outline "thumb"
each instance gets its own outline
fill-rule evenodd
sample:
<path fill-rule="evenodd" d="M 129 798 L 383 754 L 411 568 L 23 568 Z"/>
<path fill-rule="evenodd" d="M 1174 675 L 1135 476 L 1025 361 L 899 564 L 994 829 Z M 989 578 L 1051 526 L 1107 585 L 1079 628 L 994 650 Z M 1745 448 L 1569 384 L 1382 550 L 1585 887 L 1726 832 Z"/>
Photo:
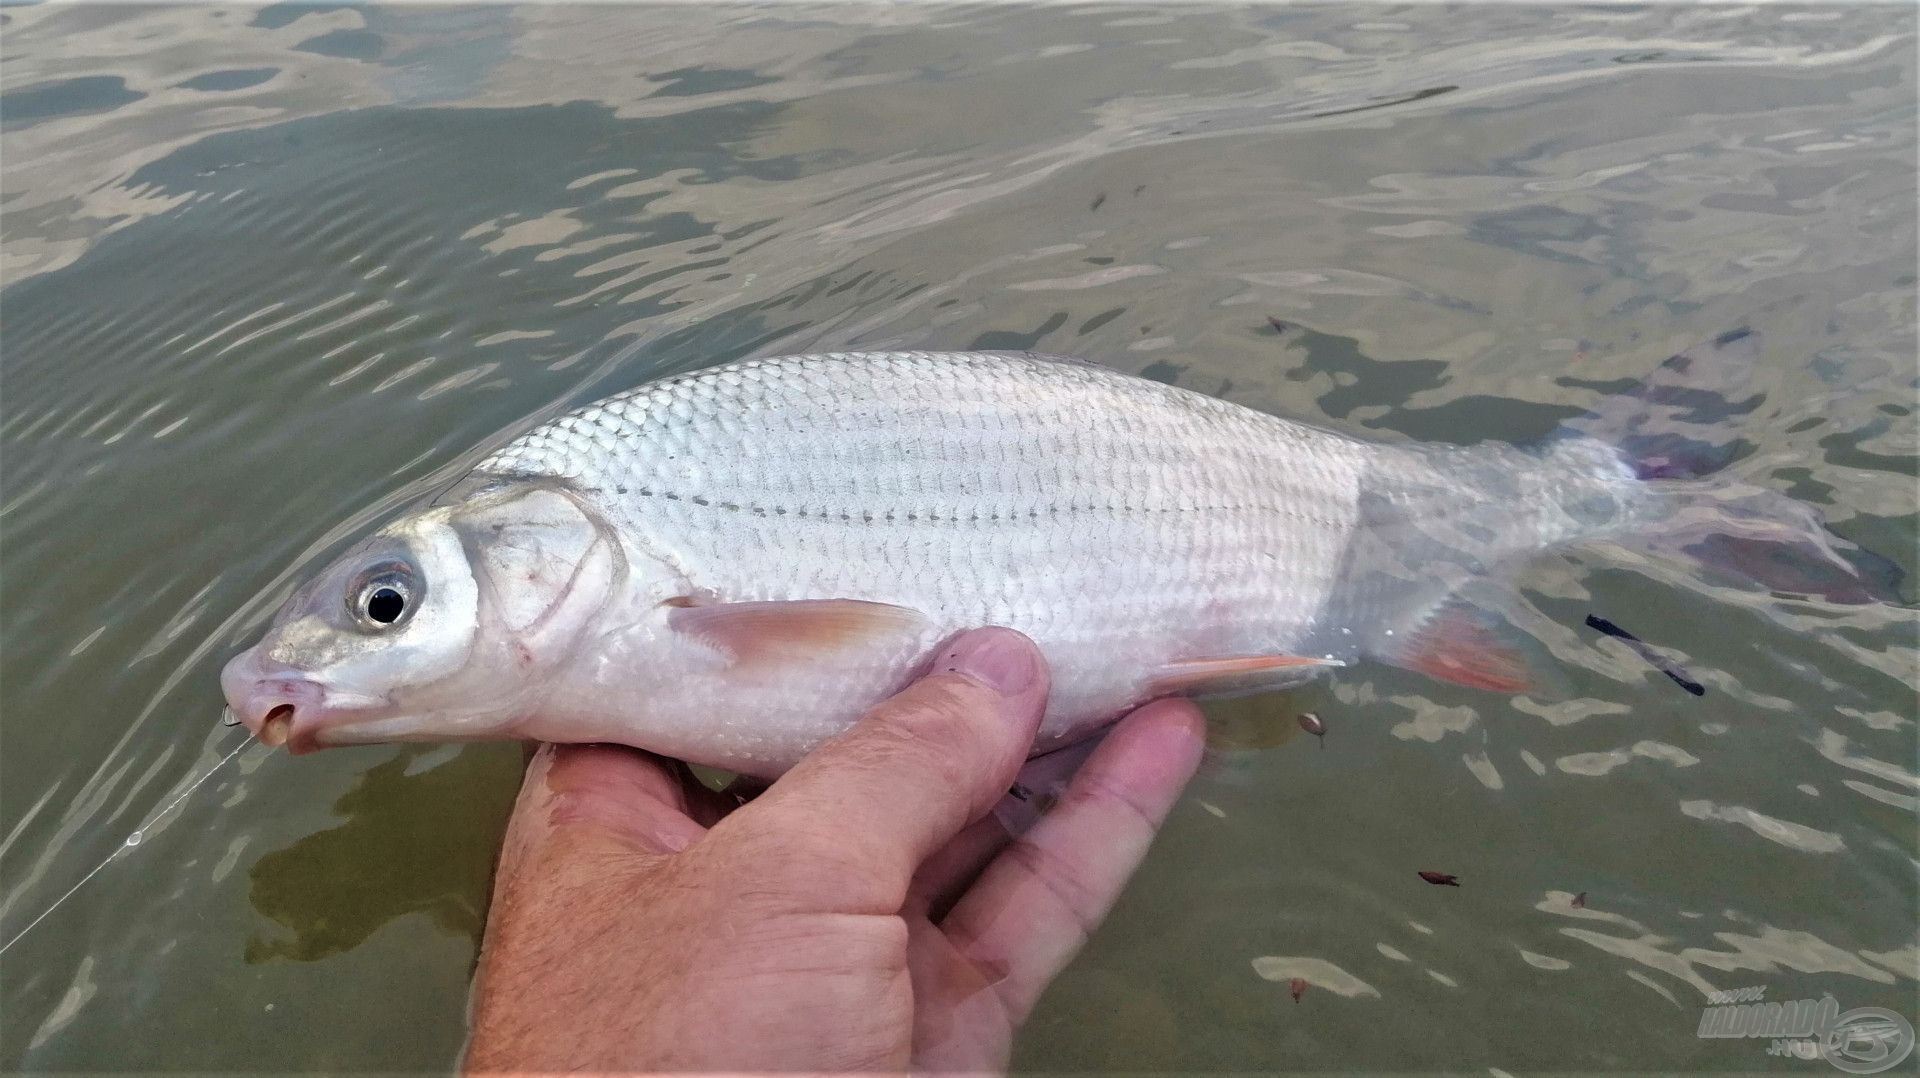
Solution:
<path fill-rule="evenodd" d="M 715 827 L 711 839 L 753 844 L 764 882 L 802 906 L 846 912 L 898 912 L 918 865 L 968 823 L 985 814 L 1007 789 L 1030 749 L 1048 698 L 1048 677 L 1044 656 L 1027 637 L 1009 628 L 986 628 L 961 634 L 935 659 L 929 674 L 870 712 L 846 732 L 816 749 L 763 795 Z"/>

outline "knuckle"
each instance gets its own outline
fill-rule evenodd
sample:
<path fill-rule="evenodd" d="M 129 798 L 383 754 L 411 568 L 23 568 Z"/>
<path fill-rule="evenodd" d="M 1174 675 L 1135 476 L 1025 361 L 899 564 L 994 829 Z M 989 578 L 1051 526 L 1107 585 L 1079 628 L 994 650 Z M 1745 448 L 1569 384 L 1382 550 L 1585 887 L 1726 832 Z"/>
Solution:
<path fill-rule="evenodd" d="M 863 893 L 874 888 L 887 874 L 885 870 L 891 866 L 875 863 L 879 860 L 869 844 L 850 840 L 848 836 L 816 833 L 792 834 L 787 850 L 790 862 L 801 867 L 807 877 L 827 881 L 835 891 Z"/>
<path fill-rule="evenodd" d="M 1107 899 L 1092 886 L 1085 867 L 1065 857 L 1057 850 L 1022 838 L 1015 841 L 1004 854 L 1025 869 L 1026 875 L 1038 885 L 1049 900 L 1061 910 L 1083 941 L 1090 938 L 1106 912 Z"/>
<path fill-rule="evenodd" d="M 897 868 L 872 843 L 845 831 L 813 827 L 751 828 L 724 836 L 715 846 L 740 890 L 754 892 L 766 907 L 784 909 L 857 907 L 864 913 L 869 905 L 884 906 L 888 900 L 870 896 L 892 896 Z"/>
<path fill-rule="evenodd" d="M 767 964 L 782 973 L 799 974 L 876 972 L 904 968 L 908 959 L 908 931 L 905 921 L 898 918 L 872 918 L 834 913 L 811 913 L 761 919 L 749 928 L 741 943 L 767 958 Z"/>
<path fill-rule="evenodd" d="M 937 677 L 924 680 L 907 693 L 873 711 L 866 730 L 875 753 L 898 761 L 924 761 L 944 768 L 956 760 L 973 760 L 992 747 L 989 735 L 997 727 L 995 706 L 984 691 L 957 678 Z"/>
<path fill-rule="evenodd" d="M 1014 727 L 998 714 L 992 701 L 980 699 L 985 691 L 958 678 L 932 678 L 917 685 L 914 690 L 872 714 L 855 757 L 872 774 L 889 776 L 894 781 L 923 782 L 931 789 L 952 795 L 955 811 L 969 816 L 985 809 L 1000 794 L 1027 746 L 1012 735 Z"/>
<path fill-rule="evenodd" d="M 1099 812 L 1111 828 L 1128 830 L 1150 837 L 1159 830 L 1161 818 L 1130 789 L 1113 781 L 1107 774 L 1095 771 L 1084 774 L 1070 786 L 1063 800 L 1066 806 Z"/>
<path fill-rule="evenodd" d="M 951 737 L 972 727 L 980 714 L 994 711 L 994 703 L 985 691 L 961 678 L 953 676 L 937 676 L 922 681 L 908 693 L 896 698 L 890 705 L 883 705 L 875 715 L 889 720 L 889 724 L 910 728 L 925 738 Z"/>

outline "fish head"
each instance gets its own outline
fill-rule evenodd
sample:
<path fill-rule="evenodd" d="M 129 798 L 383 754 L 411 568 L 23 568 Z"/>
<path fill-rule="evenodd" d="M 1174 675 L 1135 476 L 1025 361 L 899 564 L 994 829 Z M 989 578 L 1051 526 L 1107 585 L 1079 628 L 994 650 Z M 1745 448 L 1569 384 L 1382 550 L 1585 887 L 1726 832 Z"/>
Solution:
<path fill-rule="evenodd" d="M 564 489 L 508 483 L 450 506 L 437 506 L 398 520 L 345 553 L 297 590 L 277 612 L 262 640 L 230 661 L 221 673 L 222 688 L 233 714 L 261 741 L 301 753 L 328 746 L 409 740 L 451 741 L 510 737 L 539 705 L 546 689 L 618 588 L 626 567 L 617 538 L 605 520 Z"/>

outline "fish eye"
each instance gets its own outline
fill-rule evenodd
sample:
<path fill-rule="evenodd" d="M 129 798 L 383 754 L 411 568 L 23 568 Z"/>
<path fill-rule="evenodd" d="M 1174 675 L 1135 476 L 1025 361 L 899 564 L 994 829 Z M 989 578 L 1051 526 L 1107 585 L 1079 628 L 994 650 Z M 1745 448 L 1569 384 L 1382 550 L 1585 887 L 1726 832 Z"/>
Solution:
<path fill-rule="evenodd" d="M 402 622 L 410 613 L 415 601 L 415 587 L 413 575 L 407 565 L 385 564 L 364 572 L 349 592 L 349 608 L 354 617 L 368 628 L 378 630 L 388 629 Z"/>
<path fill-rule="evenodd" d="M 366 605 L 366 613 L 372 620 L 385 624 L 389 624 L 397 620 L 405 607 L 405 597 L 396 588 L 383 586 L 373 591 L 368 598 Z"/>

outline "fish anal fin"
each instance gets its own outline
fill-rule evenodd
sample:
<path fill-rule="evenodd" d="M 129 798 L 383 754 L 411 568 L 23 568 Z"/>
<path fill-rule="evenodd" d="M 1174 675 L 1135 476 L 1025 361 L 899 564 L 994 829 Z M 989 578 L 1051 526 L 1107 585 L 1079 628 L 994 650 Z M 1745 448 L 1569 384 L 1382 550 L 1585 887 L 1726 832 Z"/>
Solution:
<path fill-rule="evenodd" d="M 921 612 L 895 605 L 852 599 L 835 599 L 747 602 L 717 602 L 695 598 L 669 600 L 668 625 L 675 632 L 685 634 L 718 651 L 738 665 L 807 660 L 863 645 L 912 636 L 923 632 L 930 622 Z"/>
<path fill-rule="evenodd" d="M 1507 632 L 1486 613 L 1466 601 L 1451 598 L 1435 608 L 1416 630 L 1410 633 L 1385 657 L 1394 664 L 1437 680 L 1507 694 L 1532 692 L 1539 680 L 1528 657 L 1508 637 Z"/>
<path fill-rule="evenodd" d="M 1202 693 L 1240 687 L 1252 676 L 1283 671 L 1298 671 L 1305 673 L 1317 668 L 1343 666 L 1339 660 L 1278 654 L 1196 658 L 1172 661 L 1159 668 L 1150 684 L 1150 691 L 1156 695 L 1183 693 Z"/>

